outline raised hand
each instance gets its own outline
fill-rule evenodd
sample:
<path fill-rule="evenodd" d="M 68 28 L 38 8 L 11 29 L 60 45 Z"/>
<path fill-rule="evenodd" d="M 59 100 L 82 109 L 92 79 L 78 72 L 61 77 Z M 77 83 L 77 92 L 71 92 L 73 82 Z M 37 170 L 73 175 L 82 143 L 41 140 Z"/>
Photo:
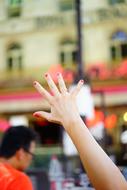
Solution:
<path fill-rule="evenodd" d="M 61 74 L 59 72 L 57 75 L 59 90 L 58 88 L 49 74 L 46 74 L 45 77 L 51 91 L 51 95 L 44 87 L 41 86 L 39 82 L 35 81 L 34 84 L 35 87 L 38 91 L 48 102 L 49 103 L 51 112 L 50 113 L 43 111 L 38 111 L 33 114 L 36 117 L 42 117 L 46 119 L 51 122 L 60 123 L 63 125 L 67 126 L 68 122 L 72 121 L 74 118 L 78 116 L 79 118 L 79 115 L 76 103 L 76 97 L 82 86 L 84 82 L 82 81 L 84 80 L 80 80 L 76 87 L 72 92 L 68 92 L 65 83 Z"/>
<path fill-rule="evenodd" d="M 61 123 L 71 138 L 76 147 L 78 151 L 84 167 L 92 183 L 96 190 L 127 190 L 127 184 L 124 178 L 117 167 L 115 165 L 101 148 L 90 133 L 88 129 L 85 125 L 83 121 L 80 117 L 76 104 L 76 97 L 79 91 L 83 84 L 82 80 L 78 83 L 76 88 L 70 94 L 67 89 L 61 74 L 57 74 L 58 80 L 58 89 L 57 87 L 49 74 L 45 74 L 45 78 L 50 88 L 51 94 L 37 82 L 34 82 L 34 86 L 39 92 L 48 102 L 50 106 L 51 112 L 49 113 L 42 111 L 35 112 L 33 116 L 42 117 L 49 121 L 54 122 Z"/>

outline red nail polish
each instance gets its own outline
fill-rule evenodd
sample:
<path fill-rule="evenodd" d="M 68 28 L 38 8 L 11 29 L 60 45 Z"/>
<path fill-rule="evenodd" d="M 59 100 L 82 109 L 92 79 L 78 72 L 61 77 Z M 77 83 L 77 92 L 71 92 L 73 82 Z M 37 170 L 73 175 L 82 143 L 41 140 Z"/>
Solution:
<path fill-rule="evenodd" d="M 34 80 L 33 85 L 36 85 L 38 83 L 35 81 Z"/>
<path fill-rule="evenodd" d="M 33 116 L 36 117 L 40 117 L 40 114 L 38 113 L 34 113 Z"/>
<path fill-rule="evenodd" d="M 80 80 L 81 83 L 84 83 L 84 80 Z"/>

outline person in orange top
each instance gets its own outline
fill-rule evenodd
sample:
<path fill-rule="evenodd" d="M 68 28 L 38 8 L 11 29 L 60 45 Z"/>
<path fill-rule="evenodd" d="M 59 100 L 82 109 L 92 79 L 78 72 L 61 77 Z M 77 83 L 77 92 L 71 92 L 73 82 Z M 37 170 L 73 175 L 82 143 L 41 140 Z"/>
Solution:
<path fill-rule="evenodd" d="M 37 135 L 36 134 L 32 129 L 22 126 L 17 126 L 19 127 L 12 127 L 7 130 L 4 135 L 1 142 L 0 149 L 0 190 L 33 190 L 32 184 L 29 178 L 23 171 L 28 168 L 34 155 L 33 153 L 35 149 L 36 139 Z"/>

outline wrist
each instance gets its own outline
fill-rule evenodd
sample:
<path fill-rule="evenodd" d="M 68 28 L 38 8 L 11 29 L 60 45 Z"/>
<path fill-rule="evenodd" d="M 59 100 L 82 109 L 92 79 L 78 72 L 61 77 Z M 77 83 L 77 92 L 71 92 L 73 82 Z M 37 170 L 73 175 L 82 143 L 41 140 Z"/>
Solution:
<path fill-rule="evenodd" d="M 82 120 L 79 114 L 78 115 L 72 116 L 64 119 L 64 121 L 62 123 L 65 129 L 68 133 L 74 128 L 77 126 L 80 126 L 78 125 L 82 124 L 83 121 Z"/>

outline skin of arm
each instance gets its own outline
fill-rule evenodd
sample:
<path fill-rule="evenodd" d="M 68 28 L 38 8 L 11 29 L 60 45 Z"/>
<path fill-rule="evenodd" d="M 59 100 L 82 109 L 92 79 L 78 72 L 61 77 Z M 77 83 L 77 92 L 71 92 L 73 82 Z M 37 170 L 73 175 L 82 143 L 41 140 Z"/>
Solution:
<path fill-rule="evenodd" d="M 46 90 L 37 82 L 35 80 L 34 85 L 38 91 L 48 102 L 50 104 L 51 112 L 49 113 L 42 111 L 38 111 L 33 114 L 36 117 L 43 117 L 49 121 L 62 124 L 74 143 L 79 153 L 81 160 L 86 171 L 89 177 L 91 182 L 96 190 L 127 190 L 127 183 L 119 170 L 102 149 L 95 140 L 89 131 L 80 117 L 77 107 L 76 102 L 76 97 L 81 88 L 83 84 L 83 80 L 80 80 L 76 87 L 72 92 L 68 92 L 61 74 L 59 73 L 57 74 L 58 80 L 59 90 L 48 73 L 44 76 L 50 88 L 52 95 Z"/>

